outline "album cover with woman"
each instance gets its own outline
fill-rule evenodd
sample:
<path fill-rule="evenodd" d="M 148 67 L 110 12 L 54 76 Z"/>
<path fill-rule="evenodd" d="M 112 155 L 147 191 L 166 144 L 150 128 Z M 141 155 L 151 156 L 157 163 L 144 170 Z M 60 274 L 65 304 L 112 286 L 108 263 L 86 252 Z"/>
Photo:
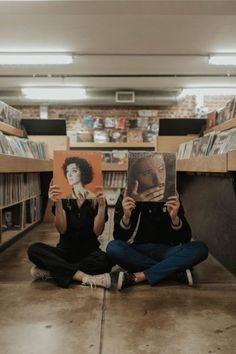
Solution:
<path fill-rule="evenodd" d="M 175 195 L 176 189 L 176 153 L 162 153 L 138 151 L 140 152 L 129 152 L 128 159 L 128 183 L 127 188 L 128 196 L 132 197 L 135 201 L 146 202 L 165 202 L 168 197 Z"/>
<path fill-rule="evenodd" d="M 53 184 L 61 186 L 61 199 L 94 199 L 96 193 L 102 186 L 101 152 L 79 151 L 54 151 L 53 168 Z"/>

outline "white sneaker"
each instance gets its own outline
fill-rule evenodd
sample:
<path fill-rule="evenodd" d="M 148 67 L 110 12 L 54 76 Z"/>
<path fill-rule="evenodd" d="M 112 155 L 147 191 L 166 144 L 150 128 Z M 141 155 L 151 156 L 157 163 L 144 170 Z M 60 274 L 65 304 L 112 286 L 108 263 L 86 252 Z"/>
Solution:
<path fill-rule="evenodd" d="M 37 266 L 33 266 L 30 271 L 30 273 L 34 280 L 40 279 L 45 280 L 51 279 L 52 277 L 50 273 L 49 272 L 49 271 L 42 269 L 38 268 Z"/>
<path fill-rule="evenodd" d="M 190 269 L 186 269 L 185 271 L 186 273 L 187 281 L 189 286 L 193 286 L 193 279 L 192 274 Z"/>
<path fill-rule="evenodd" d="M 185 269 L 187 270 L 176 273 L 173 277 L 173 279 L 178 281 L 179 282 L 183 284 L 185 284 L 189 286 L 193 286 L 194 282 L 193 281 L 193 277 L 190 269 Z"/>
<path fill-rule="evenodd" d="M 107 288 L 107 289 L 111 287 L 111 278 L 109 273 L 103 273 L 105 274 L 91 275 L 86 274 L 82 279 L 82 285 L 87 285 L 91 287 L 91 288 L 99 286 L 100 287 Z"/>

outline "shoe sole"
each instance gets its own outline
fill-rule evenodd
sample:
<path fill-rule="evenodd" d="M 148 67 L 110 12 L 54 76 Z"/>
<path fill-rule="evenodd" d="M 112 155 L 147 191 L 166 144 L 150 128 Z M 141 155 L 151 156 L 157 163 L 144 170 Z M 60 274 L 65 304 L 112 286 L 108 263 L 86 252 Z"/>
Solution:
<path fill-rule="evenodd" d="M 193 280 L 191 272 L 189 269 L 186 269 L 186 273 L 189 287 L 190 286 L 193 286 Z"/>
<path fill-rule="evenodd" d="M 36 272 L 37 267 L 32 267 L 30 270 L 30 274 L 34 281 L 39 280 L 48 280 L 52 279 L 52 277 L 49 272 L 45 271 L 48 273 L 44 275 L 37 275 L 37 270 Z"/>
<path fill-rule="evenodd" d="M 106 273 L 106 284 L 105 288 L 109 289 L 111 286 L 111 277 L 109 273 Z"/>
<path fill-rule="evenodd" d="M 119 274 L 117 284 L 117 289 L 119 292 L 122 288 L 123 281 L 124 277 L 124 272 L 119 272 Z"/>

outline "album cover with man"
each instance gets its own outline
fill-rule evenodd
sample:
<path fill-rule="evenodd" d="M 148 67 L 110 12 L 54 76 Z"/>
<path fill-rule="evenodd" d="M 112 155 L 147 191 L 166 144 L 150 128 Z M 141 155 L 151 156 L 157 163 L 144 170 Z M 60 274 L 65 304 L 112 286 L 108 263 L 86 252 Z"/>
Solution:
<path fill-rule="evenodd" d="M 175 195 L 176 189 L 176 153 L 162 153 L 138 151 L 140 152 L 129 152 L 128 159 L 128 181 L 127 190 L 128 196 L 132 197 L 135 201 L 146 202 L 165 202 L 168 197 Z"/>

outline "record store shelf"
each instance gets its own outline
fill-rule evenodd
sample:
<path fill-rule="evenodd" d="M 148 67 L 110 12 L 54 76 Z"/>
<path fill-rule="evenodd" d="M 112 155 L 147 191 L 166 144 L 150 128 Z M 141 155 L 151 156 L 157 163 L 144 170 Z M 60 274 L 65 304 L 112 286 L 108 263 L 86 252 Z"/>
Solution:
<path fill-rule="evenodd" d="M 19 137 L 24 137 L 24 132 L 20 129 L 14 127 L 10 125 L 3 122 L 0 122 L 0 131 L 4 132 L 3 133 Z"/>
<path fill-rule="evenodd" d="M 232 151 L 224 154 L 213 155 L 209 156 L 195 157 L 197 158 L 178 160 L 177 163 L 177 171 L 186 172 L 207 172 L 211 173 L 218 172 L 225 173 L 229 171 L 236 171 L 236 151 Z"/>
<path fill-rule="evenodd" d="M 31 158 L 22 157 L 9 155 L 0 154 L 1 163 L 0 166 L 0 173 L 6 173 L 25 172 L 23 173 L 30 172 L 41 172 L 52 171 L 53 166 L 52 161 L 53 160 L 42 160 Z"/>

